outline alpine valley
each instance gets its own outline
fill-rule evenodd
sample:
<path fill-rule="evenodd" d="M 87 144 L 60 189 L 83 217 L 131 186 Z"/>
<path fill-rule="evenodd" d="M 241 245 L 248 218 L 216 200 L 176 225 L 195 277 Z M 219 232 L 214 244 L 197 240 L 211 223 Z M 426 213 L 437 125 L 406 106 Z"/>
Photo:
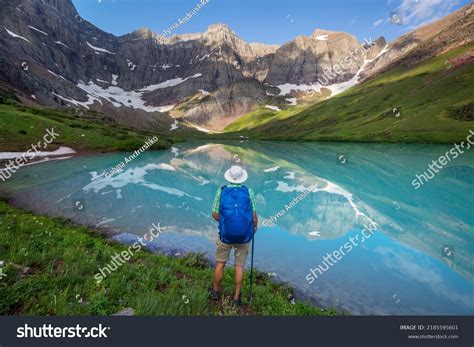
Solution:
<path fill-rule="evenodd" d="M 466 123 L 472 124 L 473 66 L 473 4 L 469 5 L 434 23 L 417 29 L 389 43 L 382 37 L 361 42 L 348 33 L 316 29 L 310 36 L 299 36 L 281 46 L 245 42 L 225 24 L 210 25 L 206 32 L 163 37 L 146 28 L 121 36 L 115 36 L 101 30 L 81 17 L 70 0 L 0 0 L 1 9 L 0 46 L 0 88 L 15 95 L 26 106 L 76 110 L 76 114 L 105 118 L 125 126 L 148 130 L 167 132 L 192 128 L 209 133 L 236 132 L 260 138 L 289 139 L 374 141 L 443 142 L 455 140 L 463 137 Z"/>

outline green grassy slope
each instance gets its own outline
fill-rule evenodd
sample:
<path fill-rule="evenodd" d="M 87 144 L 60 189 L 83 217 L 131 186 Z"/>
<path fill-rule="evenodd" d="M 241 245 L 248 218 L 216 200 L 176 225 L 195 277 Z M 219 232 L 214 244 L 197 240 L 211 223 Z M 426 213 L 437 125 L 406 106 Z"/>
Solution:
<path fill-rule="evenodd" d="M 179 140 L 168 135 L 160 134 L 149 131 L 143 131 L 136 129 L 122 126 L 116 123 L 108 122 L 92 116 L 85 118 L 72 113 L 48 109 L 40 109 L 22 106 L 7 99 L 2 99 L 0 103 L 0 151 L 25 151 L 42 139 L 47 129 L 54 128 L 59 137 L 46 150 L 54 150 L 60 145 L 71 147 L 77 151 L 100 151 L 104 152 L 124 150 L 123 151 L 135 150 L 143 146 L 147 139 L 157 136 L 159 140 L 151 148 L 158 149 L 168 148 L 175 141 Z"/>
<path fill-rule="evenodd" d="M 228 132 L 238 132 L 255 138 L 271 139 L 338 141 L 451 143 L 465 139 L 469 129 L 474 128 L 472 110 L 474 102 L 474 61 L 457 67 L 457 61 L 473 52 L 474 45 L 470 44 L 426 61 L 416 66 L 409 68 L 401 67 L 383 74 L 374 79 L 350 89 L 332 98 L 308 107 L 298 107 L 292 110 L 276 112 L 263 108 L 244 116 L 226 128 Z"/>
<path fill-rule="evenodd" d="M 302 302 L 291 302 L 291 289 L 285 285 L 272 282 L 265 274 L 257 273 L 253 302 L 240 308 L 232 308 L 233 270 L 226 270 L 223 281 L 223 296 L 219 302 L 207 302 L 207 289 L 212 279 L 212 272 L 203 256 L 189 255 L 182 258 L 174 258 L 141 250 L 134 253 L 128 261 L 119 266 L 101 282 L 97 283 L 94 277 L 97 272 L 111 262 L 112 256 L 125 251 L 127 247 L 107 241 L 96 233 L 83 227 L 76 226 L 65 220 L 33 215 L 0 201 L 0 260 L 5 261 L 3 272 L 6 276 L 0 276 L 0 315 L 109 315 L 128 307 L 134 308 L 136 315 L 244 315 L 248 314 L 267 315 L 336 315 L 334 310 L 323 310 Z M 244 283 L 244 294 L 247 289 L 248 281 L 246 276 Z"/>

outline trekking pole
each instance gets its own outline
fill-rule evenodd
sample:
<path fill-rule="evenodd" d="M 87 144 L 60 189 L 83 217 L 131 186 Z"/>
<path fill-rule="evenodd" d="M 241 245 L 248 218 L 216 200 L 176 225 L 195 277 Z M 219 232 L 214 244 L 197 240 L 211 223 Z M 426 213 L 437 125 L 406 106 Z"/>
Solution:
<path fill-rule="evenodd" d="M 252 294 L 253 276 L 253 267 L 254 249 L 254 239 L 255 231 L 252 236 L 252 241 L 251 258 L 251 264 L 250 279 L 250 283 L 249 298 L 249 302 L 253 301 L 252 300 Z"/>

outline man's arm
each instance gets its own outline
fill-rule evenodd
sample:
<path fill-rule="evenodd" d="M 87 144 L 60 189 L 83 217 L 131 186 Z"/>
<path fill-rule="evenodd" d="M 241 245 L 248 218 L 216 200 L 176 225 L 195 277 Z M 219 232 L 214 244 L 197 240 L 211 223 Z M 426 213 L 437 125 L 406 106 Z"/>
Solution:
<path fill-rule="evenodd" d="M 217 221 L 219 221 L 219 208 L 221 193 L 221 189 L 218 189 L 216 193 L 213 205 L 212 214 L 213 218 Z"/>

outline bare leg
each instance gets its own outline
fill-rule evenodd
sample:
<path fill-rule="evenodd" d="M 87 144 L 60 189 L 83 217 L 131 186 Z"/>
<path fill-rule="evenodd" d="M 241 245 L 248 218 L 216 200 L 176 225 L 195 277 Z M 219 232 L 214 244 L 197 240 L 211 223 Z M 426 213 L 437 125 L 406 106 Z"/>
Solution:
<path fill-rule="evenodd" d="M 222 279 L 225 265 L 227 263 L 223 262 L 216 262 L 215 272 L 214 273 L 213 286 L 213 290 L 218 291 L 220 283 Z"/>
<path fill-rule="evenodd" d="M 235 265 L 235 290 L 234 299 L 239 299 L 241 291 L 242 282 L 243 282 L 244 271 L 244 267 L 239 265 Z"/>

